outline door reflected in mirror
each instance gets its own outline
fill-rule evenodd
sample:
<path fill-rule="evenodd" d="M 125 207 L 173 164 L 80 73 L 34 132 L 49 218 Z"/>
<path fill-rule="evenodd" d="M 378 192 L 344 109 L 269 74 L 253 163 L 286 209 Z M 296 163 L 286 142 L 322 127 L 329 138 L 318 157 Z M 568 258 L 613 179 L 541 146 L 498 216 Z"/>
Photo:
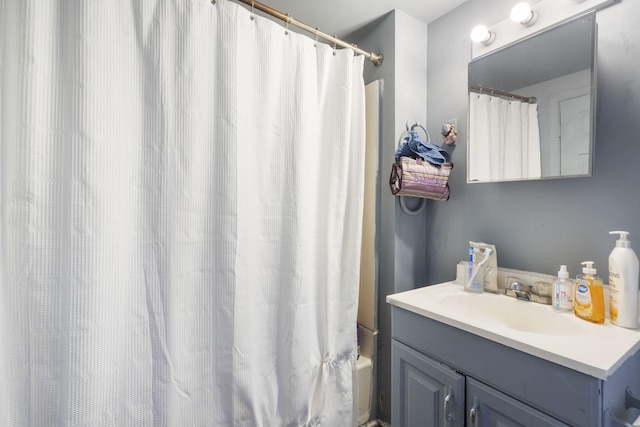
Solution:
<path fill-rule="evenodd" d="M 595 68 L 596 32 L 595 13 L 592 12 L 539 33 L 474 60 L 469 65 L 469 128 L 467 182 L 493 182 L 590 176 L 593 156 L 593 143 L 595 123 Z"/>

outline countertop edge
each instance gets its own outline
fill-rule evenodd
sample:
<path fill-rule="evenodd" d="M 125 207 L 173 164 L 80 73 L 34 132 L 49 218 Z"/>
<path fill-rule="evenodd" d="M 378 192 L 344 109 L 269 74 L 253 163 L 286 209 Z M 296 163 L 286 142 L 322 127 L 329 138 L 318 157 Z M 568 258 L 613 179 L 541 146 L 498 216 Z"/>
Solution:
<path fill-rule="evenodd" d="M 398 298 L 399 295 L 415 291 L 422 288 L 417 288 L 412 290 L 386 296 L 386 302 L 394 306 L 422 316 L 448 325 L 523 352 L 591 376 L 603 380 L 609 379 L 623 363 L 640 349 L 640 339 L 613 363 L 603 368 L 567 357 L 535 346 L 510 337 L 501 335 L 497 332 L 477 327 L 466 322 L 415 306 Z M 452 284 L 458 286 L 462 286 L 454 281 L 441 283 L 440 285 Z"/>

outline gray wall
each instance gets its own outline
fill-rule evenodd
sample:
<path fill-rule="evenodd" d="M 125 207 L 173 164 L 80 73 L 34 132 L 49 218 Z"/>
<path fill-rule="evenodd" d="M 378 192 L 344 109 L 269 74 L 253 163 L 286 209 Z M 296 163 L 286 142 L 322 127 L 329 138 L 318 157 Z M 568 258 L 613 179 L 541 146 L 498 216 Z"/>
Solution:
<path fill-rule="evenodd" d="M 418 283 L 422 283 L 427 272 L 425 263 L 427 227 L 425 212 L 414 216 L 408 216 L 402 213 L 397 198 L 392 195 L 388 186 L 388 180 L 398 140 L 409 119 L 426 125 L 427 71 L 427 49 L 428 25 L 401 11 L 396 10 L 349 38 L 369 50 L 382 53 L 385 59 L 380 67 L 375 67 L 368 62 L 365 66 L 364 76 L 366 82 L 383 79 L 381 122 L 381 140 L 378 181 L 377 235 L 376 239 L 378 262 L 377 287 L 378 302 L 377 313 L 378 333 L 376 361 L 374 365 L 377 386 L 374 401 L 375 414 L 379 419 L 389 420 L 391 399 L 389 394 L 391 378 L 390 361 L 391 320 L 390 308 L 385 301 L 386 295 L 411 289 Z"/>
<path fill-rule="evenodd" d="M 377 416 L 389 422 L 390 414 L 390 319 L 386 295 L 411 288 L 450 280 L 455 277 L 455 264 L 466 257 L 469 239 L 496 244 L 499 266 L 554 274 L 561 264 L 567 264 L 572 277 L 579 273 L 581 261 L 592 260 L 603 279 L 607 277 L 607 259 L 616 239 L 607 232 L 620 229 L 630 231 L 633 246 L 640 255 L 640 77 L 640 26 L 633 24 L 633 18 L 640 15 L 640 1 L 624 0 L 598 13 L 598 111 L 593 176 L 588 178 L 493 184 L 466 184 L 467 65 L 471 58 L 470 28 L 480 23 L 493 24 L 507 17 L 514 0 L 470 0 L 452 12 L 429 24 L 427 37 L 426 86 L 426 118 L 420 117 L 421 107 L 414 105 L 408 111 L 405 100 L 415 101 L 415 89 L 425 82 L 419 77 L 420 67 L 409 77 L 397 70 L 411 66 L 411 57 L 423 56 L 425 40 L 416 38 L 413 43 L 406 44 L 407 35 L 421 30 L 417 22 L 407 27 L 405 15 L 395 12 L 350 37 L 359 45 L 385 55 L 382 67 L 365 66 L 365 81 L 384 79 L 382 114 L 378 214 L 378 325 L 379 329 L 377 375 Z M 455 165 L 450 179 L 451 199 L 446 202 L 427 201 L 427 210 L 414 218 L 405 215 L 389 192 L 387 182 L 393 151 L 390 147 L 400 135 L 401 125 L 409 118 L 425 122 L 433 140 L 437 141 L 441 123 L 457 118 L 460 132 L 452 160 Z"/>

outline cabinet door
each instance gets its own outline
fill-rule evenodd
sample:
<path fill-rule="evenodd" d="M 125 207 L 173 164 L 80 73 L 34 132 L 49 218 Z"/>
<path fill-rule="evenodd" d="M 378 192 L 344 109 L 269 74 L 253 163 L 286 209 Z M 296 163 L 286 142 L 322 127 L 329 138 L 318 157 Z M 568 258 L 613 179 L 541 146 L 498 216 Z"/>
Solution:
<path fill-rule="evenodd" d="M 392 423 L 394 427 L 434 426 L 445 427 L 464 426 L 464 394 L 465 380 L 464 376 L 399 342 L 392 340 Z"/>
<path fill-rule="evenodd" d="M 514 427 L 518 426 L 525 427 L 568 426 L 567 425 L 529 406 L 467 376 L 466 391 L 467 425 L 473 427 Z"/>

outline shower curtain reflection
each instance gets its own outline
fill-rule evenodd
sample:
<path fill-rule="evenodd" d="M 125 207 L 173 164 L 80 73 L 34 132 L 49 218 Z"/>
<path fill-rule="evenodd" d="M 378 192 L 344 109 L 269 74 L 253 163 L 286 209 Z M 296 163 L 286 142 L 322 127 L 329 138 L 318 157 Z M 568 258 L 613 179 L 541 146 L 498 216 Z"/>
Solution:
<path fill-rule="evenodd" d="M 208 1 L 52 2 L 0 0 L 0 179 L 1 299 L 0 424 L 15 426 L 42 425 L 195 426 L 343 425 L 354 420 L 355 331 L 362 214 L 364 129 L 363 60 L 348 50 L 337 51 L 284 28 L 226 0 Z"/>
<path fill-rule="evenodd" d="M 541 177 L 540 145 L 537 105 L 512 99 L 506 99 L 486 94 L 469 93 L 469 127 L 474 130 L 469 134 L 468 161 L 468 182 L 505 181 L 535 178 Z"/>

